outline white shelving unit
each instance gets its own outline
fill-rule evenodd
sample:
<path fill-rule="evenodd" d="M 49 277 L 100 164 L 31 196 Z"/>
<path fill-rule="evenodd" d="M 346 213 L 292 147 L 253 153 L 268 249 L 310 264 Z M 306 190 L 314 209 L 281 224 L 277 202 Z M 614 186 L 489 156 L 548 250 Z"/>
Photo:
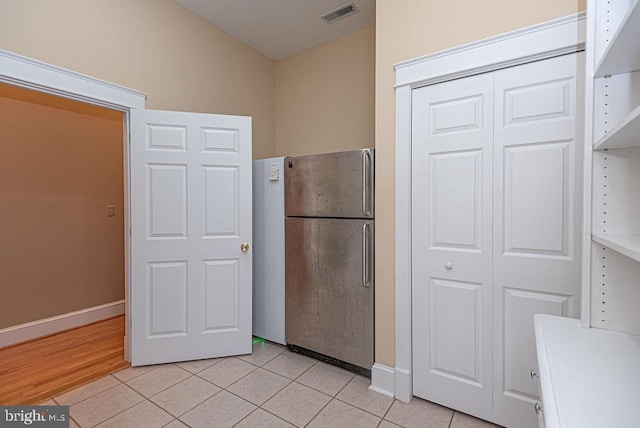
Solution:
<path fill-rule="evenodd" d="M 622 148 L 627 148 L 640 147 L 640 140 L 638 137 L 640 134 L 640 106 L 637 107 L 618 124 L 602 137 L 594 144 L 594 150 L 604 150 Z"/>
<path fill-rule="evenodd" d="M 593 79 L 587 81 L 587 92 L 592 91 L 592 125 L 591 133 L 593 142 L 591 196 L 592 202 L 590 303 L 589 320 L 583 320 L 583 325 L 635 334 L 640 334 L 640 326 L 635 315 L 640 299 L 640 279 L 637 275 L 640 263 L 640 0 L 594 0 L 589 3 L 588 20 L 592 34 L 586 38 L 593 43 L 586 49 L 593 48 Z"/>
<path fill-rule="evenodd" d="M 640 55 L 635 54 L 629 50 L 630 47 L 636 45 L 640 39 L 640 26 L 637 25 L 640 20 L 640 10 L 637 6 L 637 0 L 629 9 L 629 13 L 624 18 L 613 37 L 609 42 L 606 50 L 596 68 L 595 77 L 604 77 L 604 76 L 640 70 Z M 606 18 L 600 20 L 600 24 L 606 24 Z M 615 0 L 610 1 L 615 2 Z"/>
<path fill-rule="evenodd" d="M 592 236 L 592 240 L 597 243 L 609 248 L 617 252 L 638 262 L 640 262 L 640 235 L 628 235 L 602 234 L 594 233 Z"/>
<path fill-rule="evenodd" d="M 640 0 L 588 0 L 587 8 L 586 119 L 586 145 L 593 148 L 585 156 L 586 164 L 592 166 L 585 171 L 585 224 L 591 224 L 585 230 L 585 237 L 590 246 L 585 247 L 581 308 L 581 321 L 536 315 L 535 321 L 544 423 L 547 428 L 562 427 L 640 426 L 640 394 L 637 386 L 640 381 L 640 248 Z"/>

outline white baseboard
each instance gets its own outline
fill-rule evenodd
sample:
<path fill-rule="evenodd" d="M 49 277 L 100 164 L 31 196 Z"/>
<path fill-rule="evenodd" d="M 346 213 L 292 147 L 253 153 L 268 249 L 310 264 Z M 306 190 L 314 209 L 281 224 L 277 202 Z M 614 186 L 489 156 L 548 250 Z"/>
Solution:
<path fill-rule="evenodd" d="M 395 385 L 395 398 L 406 403 L 410 403 L 412 396 L 412 374 L 410 370 L 403 369 L 396 367 L 394 371 Z"/>
<path fill-rule="evenodd" d="M 394 376 L 394 369 L 390 367 L 377 363 L 375 363 L 371 371 L 371 377 L 372 381 L 369 389 L 376 392 L 380 393 L 389 397 L 394 397 L 394 387 L 395 383 Z"/>
<path fill-rule="evenodd" d="M 124 314 L 125 300 L 113 302 L 81 310 L 23 324 L 6 328 L 0 330 L 0 348 L 56 333 Z"/>

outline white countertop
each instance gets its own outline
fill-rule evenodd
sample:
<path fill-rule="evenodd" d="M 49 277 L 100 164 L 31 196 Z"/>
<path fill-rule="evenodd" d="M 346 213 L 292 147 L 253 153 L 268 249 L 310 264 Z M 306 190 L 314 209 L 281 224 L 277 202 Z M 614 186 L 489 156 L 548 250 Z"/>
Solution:
<path fill-rule="evenodd" d="M 546 428 L 631 427 L 640 427 L 640 336 L 591 328 L 582 328 L 578 320 L 547 315 L 534 315 L 534 321 L 543 405 L 543 412 Z"/>

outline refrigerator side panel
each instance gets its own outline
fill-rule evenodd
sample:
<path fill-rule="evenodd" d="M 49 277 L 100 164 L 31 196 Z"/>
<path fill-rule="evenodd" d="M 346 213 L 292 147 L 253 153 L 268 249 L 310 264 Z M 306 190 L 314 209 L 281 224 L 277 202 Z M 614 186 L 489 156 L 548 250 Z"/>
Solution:
<path fill-rule="evenodd" d="M 286 218 L 286 342 L 368 369 L 373 366 L 373 306 L 374 302 L 373 279 L 373 221 L 354 219 L 330 219 Z"/>
<path fill-rule="evenodd" d="M 253 161 L 253 276 L 253 334 L 271 341 L 285 344 L 285 264 L 284 255 L 285 251 L 284 232 L 284 157 Z"/>
<path fill-rule="evenodd" d="M 306 217 L 361 218 L 373 218 L 374 176 L 374 149 L 359 150 L 318 155 L 295 157 L 289 157 L 285 159 L 286 167 L 285 190 L 286 197 L 285 210 L 287 216 Z"/>

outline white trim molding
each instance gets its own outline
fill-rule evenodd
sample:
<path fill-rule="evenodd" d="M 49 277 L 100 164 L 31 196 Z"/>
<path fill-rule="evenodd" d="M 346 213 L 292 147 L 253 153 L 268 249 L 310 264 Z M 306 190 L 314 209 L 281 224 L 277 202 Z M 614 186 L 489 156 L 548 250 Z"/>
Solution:
<path fill-rule="evenodd" d="M 396 86 L 411 85 L 415 87 L 428 85 L 535 61 L 584 50 L 586 21 L 584 11 L 532 26 L 484 39 L 475 42 L 395 64 L 396 74 Z"/>
<path fill-rule="evenodd" d="M 130 242 L 129 238 L 130 222 L 130 211 L 129 146 L 129 112 L 133 109 L 145 109 L 146 103 L 146 94 L 142 92 L 46 63 L 14 53 L 0 49 L 0 82 L 63 97 L 77 101 L 100 106 L 124 112 L 124 143 L 123 147 L 125 195 L 124 207 L 125 213 L 124 219 L 125 263 L 125 300 L 124 311 L 126 319 L 125 336 L 125 360 L 129 361 L 130 341 L 131 336 L 127 334 L 130 326 L 129 312 L 130 272 Z"/>
<path fill-rule="evenodd" d="M 124 314 L 125 304 L 124 300 L 117 301 L 44 319 L 18 325 L 0 330 L 0 348 L 46 336 L 82 326 Z"/>
<path fill-rule="evenodd" d="M 371 384 L 369 389 L 389 397 L 394 397 L 395 381 L 394 370 L 393 368 L 379 363 L 375 363 L 372 368 L 371 373 Z"/>
<path fill-rule="evenodd" d="M 37 90 L 83 102 L 123 111 L 131 108 L 144 109 L 146 97 L 145 93 L 79 73 L 0 49 L 0 82 Z"/>
<path fill-rule="evenodd" d="M 395 380 L 394 395 L 399 400 L 409 402 L 413 394 L 412 381 L 412 249 L 412 226 L 411 209 L 412 205 L 411 134 L 412 92 L 415 88 L 487 72 L 584 50 L 585 40 L 585 13 L 578 13 L 436 53 L 396 64 L 396 103 L 395 226 L 395 349 L 396 365 L 394 371 Z"/>

